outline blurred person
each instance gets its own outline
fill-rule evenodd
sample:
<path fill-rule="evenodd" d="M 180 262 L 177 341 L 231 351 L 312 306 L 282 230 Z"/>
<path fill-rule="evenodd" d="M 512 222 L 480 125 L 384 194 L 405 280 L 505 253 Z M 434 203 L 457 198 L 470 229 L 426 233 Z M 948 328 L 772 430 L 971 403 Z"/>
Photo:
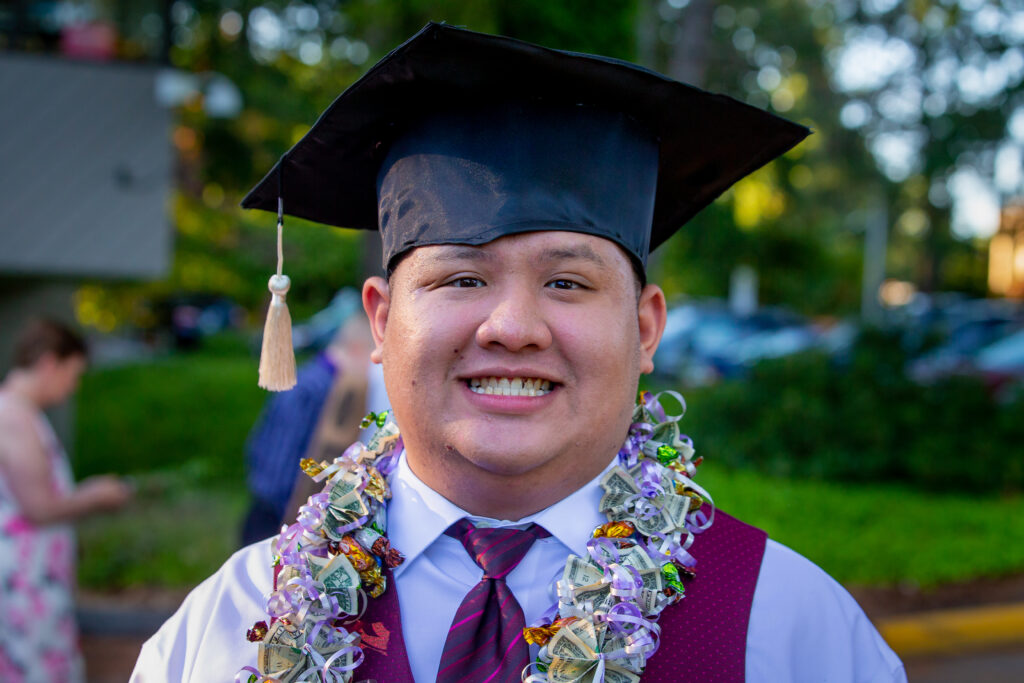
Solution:
<path fill-rule="evenodd" d="M 299 507 L 314 491 L 314 484 L 307 476 L 300 476 L 299 461 L 306 456 L 317 461 L 334 459 L 360 437 L 359 423 L 366 414 L 388 409 L 388 404 L 380 367 L 369 362 L 373 341 L 369 324 L 360 309 L 342 324 L 327 347 L 298 369 L 295 388 L 271 396 L 247 441 L 247 480 L 252 500 L 242 528 L 242 545 L 248 545 L 278 533 L 283 522 L 294 519 Z"/>
<path fill-rule="evenodd" d="M 87 349 L 81 337 L 64 325 L 50 320 L 38 320 L 25 327 L 15 343 L 12 368 L 0 385 L 0 681 L 11 683 L 82 681 L 84 673 L 74 616 L 75 544 L 70 522 L 96 512 L 116 509 L 131 499 L 131 488 L 114 475 L 92 476 L 75 485 L 68 459 L 43 411 L 66 401 L 75 391 L 87 361 Z"/>

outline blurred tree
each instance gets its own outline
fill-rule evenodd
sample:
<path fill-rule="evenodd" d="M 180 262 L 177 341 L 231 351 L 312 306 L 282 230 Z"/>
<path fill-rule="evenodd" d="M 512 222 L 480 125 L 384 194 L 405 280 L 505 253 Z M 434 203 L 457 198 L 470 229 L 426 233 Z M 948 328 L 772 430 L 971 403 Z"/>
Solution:
<path fill-rule="evenodd" d="M 638 52 L 650 66 L 713 91 L 719 91 L 809 126 L 815 133 L 787 155 L 740 182 L 670 240 L 654 263 L 654 273 L 671 294 L 723 296 L 727 291 L 731 272 L 739 265 L 753 266 L 759 273 L 761 303 L 784 303 L 809 313 L 853 311 L 859 303 L 863 226 L 874 204 L 881 201 L 887 185 L 867 153 L 859 135 L 840 126 L 837 114 L 844 100 L 830 88 L 830 72 L 822 54 L 837 45 L 840 35 L 830 21 L 805 0 L 777 0 L 764 4 L 702 0 L 641 0 Z"/>
<path fill-rule="evenodd" d="M 893 199 L 895 257 L 892 267 L 929 290 L 952 288 L 985 294 L 985 259 L 978 257 L 977 241 L 996 229 L 1000 202 L 1021 192 L 1021 146 L 1024 140 L 1024 4 L 1019 0 L 862 0 L 840 0 L 814 11 L 828 11 L 840 40 L 825 51 L 825 61 L 832 66 L 832 85 L 846 100 L 839 112 L 844 127 L 861 132 L 878 166 L 899 188 Z"/>
<path fill-rule="evenodd" d="M 309 127 L 320 111 L 376 60 L 432 19 L 562 48 L 634 60 L 707 89 L 721 92 L 811 126 L 815 133 L 788 155 L 740 182 L 662 248 L 652 263 L 652 274 L 672 294 L 724 296 L 734 267 L 748 264 L 759 271 L 761 303 L 784 303 L 810 313 L 855 311 L 859 303 L 864 227 L 881 204 L 891 208 L 889 273 L 933 287 L 954 287 L 983 293 L 985 259 L 974 243 L 953 233 L 953 188 L 997 172 L 1020 183 L 1019 145 L 1008 143 L 1011 124 L 1024 129 L 1020 89 L 1024 66 L 1024 21 L 1019 0 L 772 0 L 764 3 L 724 0 L 570 0 L 554 3 L 543 0 L 318 0 L 178 0 L 169 5 L 171 64 L 207 79 L 222 73 L 240 89 L 245 107 L 235 118 L 213 118 L 204 108 L 201 94 L 183 105 L 173 139 L 178 152 L 178 196 L 172 204 L 179 237 L 175 270 L 169 282 L 124 289 L 122 310 L 137 308 L 140 298 L 196 288 L 228 294 L 254 310 L 265 301 L 264 280 L 274 265 L 273 217 L 236 209 L 241 196 Z M 363 235 L 299 226 L 286 230 L 288 272 L 309 268 L 289 294 L 299 316 L 318 307 L 335 287 L 357 284 L 375 257 Z M 322 239 L 345 250 L 345 256 L 309 267 L 293 257 L 304 251 L 321 254 Z M 222 276 L 196 277 L 205 268 Z"/>

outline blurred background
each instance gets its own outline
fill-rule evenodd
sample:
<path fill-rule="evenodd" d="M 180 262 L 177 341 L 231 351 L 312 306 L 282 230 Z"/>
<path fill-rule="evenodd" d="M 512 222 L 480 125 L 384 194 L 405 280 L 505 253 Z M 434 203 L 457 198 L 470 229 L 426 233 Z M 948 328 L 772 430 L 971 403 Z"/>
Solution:
<path fill-rule="evenodd" d="M 719 504 L 808 556 L 853 590 L 876 620 L 904 611 L 1024 599 L 1024 85 L 1024 3 L 1019 0 L 565 0 L 115 1 L 0 1 L 0 356 L 6 364 L 14 330 L 33 314 L 75 320 L 90 337 L 93 359 L 75 403 L 54 415 L 78 477 L 110 470 L 134 476 L 140 493 L 129 514 L 89 520 L 80 526 L 80 601 L 86 638 L 146 629 L 234 550 L 246 505 L 244 443 L 266 397 L 256 386 L 256 356 L 275 258 L 274 216 L 239 210 L 240 199 L 349 83 L 429 20 L 630 60 L 806 124 L 815 134 L 779 160 L 743 179 L 653 255 L 650 276 L 671 298 L 669 323 L 649 386 L 682 388 L 691 406 L 684 425 L 706 462 L 700 476 Z M 380 262 L 374 236 L 291 221 L 285 233 L 285 270 L 295 283 L 288 297 L 300 357 L 323 347 L 339 323 L 337 291 L 358 285 Z"/>

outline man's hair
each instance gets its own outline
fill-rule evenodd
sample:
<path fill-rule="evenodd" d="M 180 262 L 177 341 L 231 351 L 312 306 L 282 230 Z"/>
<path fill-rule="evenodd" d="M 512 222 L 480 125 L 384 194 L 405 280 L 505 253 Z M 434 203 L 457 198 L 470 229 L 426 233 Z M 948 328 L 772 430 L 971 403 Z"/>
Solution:
<path fill-rule="evenodd" d="M 41 318 L 29 322 L 18 334 L 13 351 L 13 367 L 27 369 L 33 367 L 44 355 L 51 354 L 61 361 L 73 356 L 87 357 L 88 353 L 85 341 L 79 334 L 63 323 L 48 318 Z"/>

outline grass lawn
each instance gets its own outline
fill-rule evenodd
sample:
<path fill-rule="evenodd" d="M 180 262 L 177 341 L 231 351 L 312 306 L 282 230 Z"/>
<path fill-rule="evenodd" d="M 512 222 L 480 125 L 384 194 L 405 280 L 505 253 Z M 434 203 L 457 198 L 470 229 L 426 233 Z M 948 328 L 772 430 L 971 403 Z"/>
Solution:
<path fill-rule="evenodd" d="M 815 481 L 779 479 L 756 473 L 728 469 L 707 461 L 701 467 L 696 480 L 707 488 L 720 508 L 768 532 L 771 537 L 810 558 L 843 583 L 868 585 L 915 584 L 924 587 L 951 581 L 1024 572 L 1024 498 L 981 498 L 953 493 L 937 495 L 889 484 L 854 485 Z"/>
<path fill-rule="evenodd" d="M 204 487 L 173 480 L 164 475 L 140 477 L 140 495 L 124 512 L 87 519 L 78 526 L 80 550 L 79 583 L 86 588 L 102 591 L 143 586 L 155 586 L 172 588 L 193 586 L 212 573 L 239 547 L 240 523 L 248 502 L 244 488 Z"/>
<path fill-rule="evenodd" d="M 80 525 L 81 557 L 79 575 L 82 585 L 96 590 L 142 585 L 176 587 L 193 585 L 209 575 L 236 549 L 239 523 L 247 502 L 243 465 L 244 441 L 267 395 L 256 387 L 256 361 L 241 348 L 220 344 L 217 349 L 170 357 L 153 363 L 92 370 L 84 379 L 77 406 L 78 423 L 74 466 L 79 477 L 106 471 L 132 474 L 139 482 L 139 497 L 126 512 L 88 520 Z M 772 537 L 807 556 L 843 582 L 870 585 L 906 583 L 928 586 L 949 581 L 1024 572 L 1024 498 L 972 497 L 956 493 L 952 476 L 949 494 L 934 495 L 890 484 L 851 485 L 777 478 L 718 466 L 709 452 L 709 461 L 702 466 L 697 479 L 724 510 L 768 531 Z M 935 457 L 953 461 L 953 454 L 937 453 Z"/>

